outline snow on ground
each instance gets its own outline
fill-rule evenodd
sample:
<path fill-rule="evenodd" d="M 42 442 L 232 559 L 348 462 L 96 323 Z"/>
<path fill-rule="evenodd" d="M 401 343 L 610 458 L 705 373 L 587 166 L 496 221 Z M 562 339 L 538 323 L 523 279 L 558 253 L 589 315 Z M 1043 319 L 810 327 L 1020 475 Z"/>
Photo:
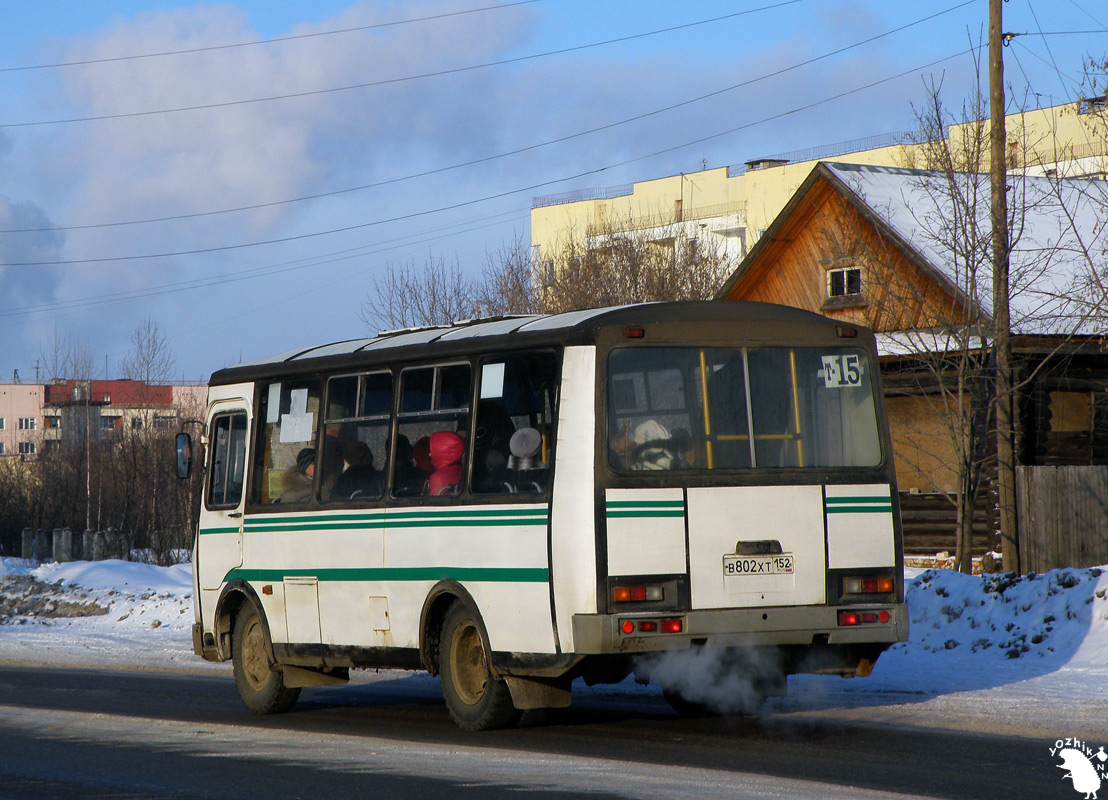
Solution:
<path fill-rule="evenodd" d="M 894 721 L 915 715 L 944 716 L 950 724 L 965 728 L 1002 724 L 1017 732 L 1052 730 L 1108 739 L 1108 569 L 1059 569 L 1045 574 L 968 576 L 948 570 L 906 570 L 911 639 L 883 653 L 869 678 L 846 680 L 828 676 L 790 676 L 788 698 L 771 700 L 764 713 L 779 718 L 843 709 Z M 189 565 L 163 567 L 119 561 L 35 564 L 8 558 L 0 560 L 0 663 L 28 663 L 86 667 L 229 671 L 229 665 L 206 663 L 191 652 L 192 586 Z M 575 687 L 575 693 L 613 702 L 659 692 L 627 681 L 616 687 Z M 434 691 L 427 678 L 412 677 L 413 690 Z M 362 680 L 396 679 L 407 673 L 369 673 Z"/>

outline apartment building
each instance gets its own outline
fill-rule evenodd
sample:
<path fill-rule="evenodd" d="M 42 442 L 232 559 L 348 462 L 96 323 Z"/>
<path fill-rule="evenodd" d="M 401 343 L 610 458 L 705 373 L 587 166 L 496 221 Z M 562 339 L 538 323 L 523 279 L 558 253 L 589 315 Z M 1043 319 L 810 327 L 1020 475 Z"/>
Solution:
<path fill-rule="evenodd" d="M 730 166 L 639 181 L 628 185 L 584 190 L 534 198 L 531 215 L 532 261 L 542 286 L 554 280 L 558 256 L 572 240 L 585 249 L 604 247 L 605 237 L 615 233 L 634 232 L 648 242 L 679 248 L 688 240 L 703 237 L 737 261 L 746 255 L 820 161 L 829 159 L 861 165 L 900 167 L 924 167 L 921 148 L 910 133 L 891 133 L 794 152 L 756 158 Z M 1108 144 L 1106 140 L 1104 106 L 1102 101 L 1083 101 L 1011 115 L 1006 120 L 1009 168 L 1032 174 L 1057 174 L 1072 177 L 1108 175 Z M 974 132 L 971 124 L 951 126 L 947 134 L 953 149 Z"/>
<path fill-rule="evenodd" d="M 124 430 L 137 430 L 145 428 L 175 429 L 186 419 L 195 418 L 206 402 L 207 384 L 149 385 L 141 381 L 121 380 L 57 380 L 44 384 L 0 383 L 0 456 L 19 456 L 33 458 L 64 441 L 109 440 L 121 436 Z"/>

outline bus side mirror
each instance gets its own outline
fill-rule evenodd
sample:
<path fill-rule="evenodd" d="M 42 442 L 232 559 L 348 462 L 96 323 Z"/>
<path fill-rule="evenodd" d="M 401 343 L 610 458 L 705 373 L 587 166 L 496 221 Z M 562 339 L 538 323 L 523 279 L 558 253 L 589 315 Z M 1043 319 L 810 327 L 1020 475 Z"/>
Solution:
<path fill-rule="evenodd" d="M 191 436 L 186 433 L 179 433 L 176 437 L 176 450 L 177 472 L 179 478 L 183 480 L 187 479 L 191 476 L 192 468 L 192 443 Z"/>

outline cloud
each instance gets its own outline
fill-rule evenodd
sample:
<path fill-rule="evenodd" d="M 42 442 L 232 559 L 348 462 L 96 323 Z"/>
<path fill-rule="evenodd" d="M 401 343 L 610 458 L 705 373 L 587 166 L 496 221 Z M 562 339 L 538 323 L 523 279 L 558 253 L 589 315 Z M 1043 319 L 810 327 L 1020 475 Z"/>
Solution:
<path fill-rule="evenodd" d="M 54 299 L 61 278 L 59 269 L 49 267 L 0 266 L 0 309 L 8 309 L 29 303 L 44 302 Z M 65 237 L 58 231 L 43 230 L 35 232 L 0 234 L 0 265 L 59 260 Z M 0 194 L 0 230 L 13 230 L 49 228 L 53 225 L 43 209 L 29 202 L 14 203 Z"/>
<path fill-rule="evenodd" d="M 71 161 L 82 166 L 81 186 L 72 208 L 77 220 L 84 223 L 158 215 L 182 214 L 275 201 L 317 192 L 333 181 L 347 186 L 369 175 L 395 175 L 397 153 L 484 151 L 489 113 L 482 86 L 495 79 L 486 71 L 266 102 L 246 103 L 204 110 L 86 123 L 67 143 Z M 75 114 L 100 116 L 319 91 L 494 60 L 503 47 L 519 40 L 521 15 L 490 14 L 455 18 L 451 25 L 429 22 L 267 45 L 93 65 L 66 72 L 65 92 Z M 200 6 L 150 14 L 122 22 L 94 39 L 73 44 L 65 56 L 71 59 L 99 59 L 137 50 L 158 51 L 205 47 L 257 39 L 245 15 L 227 6 Z M 284 205 L 160 231 L 158 239 L 173 238 L 177 229 L 192 243 L 203 228 L 235 236 L 275 229 L 297 213 L 297 207 Z M 362 2 L 319 25 L 297 25 L 292 36 L 395 19 L 397 6 Z M 456 8 L 457 3 L 405 7 L 414 16 Z"/>

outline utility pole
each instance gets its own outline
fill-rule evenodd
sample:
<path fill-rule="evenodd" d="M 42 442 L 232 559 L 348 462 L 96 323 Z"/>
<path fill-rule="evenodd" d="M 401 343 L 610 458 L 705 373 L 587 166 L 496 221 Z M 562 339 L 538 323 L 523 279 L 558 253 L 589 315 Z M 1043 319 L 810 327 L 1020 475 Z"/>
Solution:
<path fill-rule="evenodd" d="M 1004 570 L 1020 572 L 1020 560 L 1016 498 L 1014 432 L 1013 415 L 1013 379 L 1011 367 L 1009 288 L 1009 250 L 1006 157 L 1005 102 L 1003 64 L 1002 0 L 989 0 L 989 71 L 991 127 L 990 138 L 991 212 L 991 230 L 993 281 L 993 335 L 996 352 L 996 416 L 998 505 L 1003 565 Z"/>

